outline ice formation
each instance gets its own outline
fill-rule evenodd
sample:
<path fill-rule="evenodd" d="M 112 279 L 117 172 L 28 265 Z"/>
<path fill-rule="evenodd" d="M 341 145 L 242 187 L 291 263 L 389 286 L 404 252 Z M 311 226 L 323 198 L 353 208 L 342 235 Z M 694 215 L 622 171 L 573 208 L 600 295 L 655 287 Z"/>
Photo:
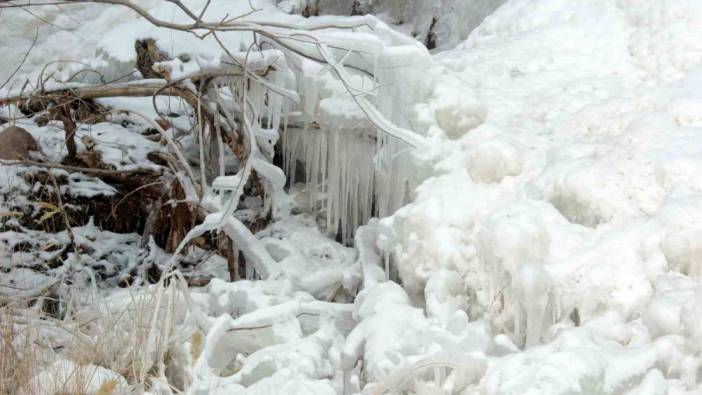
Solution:
<path fill-rule="evenodd" d="M 421 173 L 411 160 L 411 146 L 374 127 L 365 114 L 331 76 L 319 72 L 320 66 L 304 63 L 298 86 L 299 91 L 304 92 L 301 106 L 300 127 L 286 129 L 283 141 L 285 166 L 293 184 L 297 181 L 304 181 L 310 209 L 325 211 L 327 231 L 334 234 L 338 231 L 342 240 L 351 241 L 355 230 L 374 216 L 387 216 L 409 201 L 412 193 L 421 180 Z M 373 96 L 377 108 L 388 120 L 401 127 L 411 127 L 408 114 L 414 101 L 426 94 L 427 86 L 423 76 L 429 66 L 429 57 L 424 49 L 404 42 L 391 35 L 390 44 L 376 55 L 372 62 L 373 80 L 360 75 L 355 82 L 360 95 Z M 296 179 L 299 164 L 304 167 L 304 180 Z"/>
<path fill-rule="evenodd" d="M 585 394 L 699 394 L 702 343 L 700 269 L 702 253 L 702 147 L 699 136 L 702 119 L 702 9 L 696 0 L 508 0 L 483 21 L 459 47 L 432 56 L 388 32 L 326 33 L 330 42 L 368 51 L 369 58 L 330 51 L 349 66 L 357 94 L 369 98 L 386 119 L 421 136 L 423 146 L 416 150 L 373 127 L 328 67 L 306 60 L 290 61 L 291 75 L 279 75 L 279 87 L 299 92 L 299 103 L 289 102 L 287 125 L 280 138 L 290 190 L 305 188 L 293 208 L 314 216 L 288 215 L 281 203 L 278 222 L 255 236 L 239 223 L 220 197 L 238 191 L 245 174 L 221 176 L 208 196 L 216 212 L 198 230 L 222 228 L 238 241 L 265 280 L 228 283 L 214 279 L 207 288 L 186 291 L 175 279 L 161 290 L 161 301 L 174 309 L 155 312 L 154 327 L 165 327 L 147 348 L 149 359 L 159 351 L 159 335 L 171 339 L 173 363 L 185 367 L 183 381 L 196 393 L 370 394 L 374 393 Z M 266 115 L 273 122 L 253 132 L 262 149 L 250 164 L 267 177 L 269 192 L 282 192 L 282 174 L 267 165 L 279 117 Z M 156 35 L 160 42 L 191 45 L 118 12 L 107 16 L 86 7 L 86 15 L 101 15 L 115 31 Z M 107 37 L 89 47 L 100 55 L 82 54 L 98 67 L 119 69 L 130 61 L 127 49 Z M 131 167 L 144 157 L 138 143 L 127 157 L 115 146 L 106 151 L 112 164 Z M 325 230 L 355 244 L 352 249 L 333 242 L 316 229 L 314 215 L 322 213 Z M 59 156 L 60 145 L 44 128 L 34 128 L 50 155 Z M 31 287 L 51 280 L 13 270 L 7 277 Z M 299 24 L 327 20 L 276 14 L 271 2 L 261 2 L 276 17 Z M 107 193 L 90 180 L 76 179 L 76 193 Z M 9 168 L 3 168 L 1 181 L 29 190 Z M 109 146 L 116 141 L 112 131 L 101 126 L 92 131 Z M 218 58 L 209 43 L 199 44 L 203 64 Z M 166 384 L 150 384 L 151 393 L 171 393 Z M 105 254 L 105 261 L 129 261 L 129 256 Z M 112 304 L 129 299 L 116 291 Z M 2 241 L 22 236 L 3 231 Z M 262 98 L 254 93 L 251 99 L 263 108 Z M 78 228 L 78 237 L 97 230 Z M 116 238 L 99 232 L 99 240 Z M 133 245 L 133 236 L 118 241 Z M 157 7 L 163 16 L 173 9 Z"/>
<path fill-rule="evenodd" d="M 614 393 L 638 386 L 632 393 L 674 393 L 700 390 L 684 364 L 693 369 L 701 363 L 694 355 L 696 326 L 690 320 L 695 292 L 697 280 L 699 177 L 698 143 L 693 130 L 699 126 L 691 109 L 698 97 L 700 50 L 688 40 L 702 33 L 688 24 L 702 17 L 695 3 L 553 1 L 509 1 L 483 22 L 459 48 L 434 57 L 441 71 L 430 100 L 417 106 L 418 122 L 428 121 L 429 135 L 442 135 L 434 166 L 438 175 L 420 185 L 415 201 L 381 222 L 391 256 L 406 289 L 426 302 L 427 313 L 436 302 L 424 291 L 436 288 L 434 277 L 454 272 L 463 278 L 471 318 L 488 318 L 494 330 L 508 335 L 524 351 L 490 366 L 479 386 L 486 393 Z M 581 360 L 569 372 L 550 376 L 548 365 L 560 366 L 556 350 Z M 590 357 L 573 350 L 587 348 L 605 351 L 605 356 Z M 621 357 L 606 356 L 617 344 L 623 348 Z M 680 364 L 669 357 L 673 354 L 687 361 Z M 536 369 L 516 378 L 529 365 Z M 569 377 L 559 384 L 557 376 Z"/>

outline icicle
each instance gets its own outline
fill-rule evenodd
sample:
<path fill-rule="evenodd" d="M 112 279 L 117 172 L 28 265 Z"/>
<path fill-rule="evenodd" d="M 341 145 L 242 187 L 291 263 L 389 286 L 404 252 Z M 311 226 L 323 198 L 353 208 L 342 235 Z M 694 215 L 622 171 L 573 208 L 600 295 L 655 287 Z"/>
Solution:
<path fill-rule="evenodd" d="M 303 129 L 290 129 L 283 136 L 285 167 L 292 183 L 296 182 L 295 175 L 299 163 L 305 166 L 305 191 L 310 201 L 309 208 L 325 212 L 327 232 L 333 233 L 339 232 L 343 242 L 352 242 L 355 230 L 375 215 L 386 216 L 391 214 L 405 203 L 420 179 L 415 168 L 411 166 L 408 145 L 375 129 L 355 102 L 349 97 L 336 97 L 320 99 L 321 88 L 325 81 L 319 78 L 317 68 L 305 74 L 303 66 L 303 74 L 298 80 L 298 90 L 305 93 L 302 99 Z M 379 57 L 376 68 L 378 81 L 381 85 L 378 96 L 378 109 L 388 119 L 402 127 L 409 126 L 408 116 L 411 106 L 423 90 L 423 74 L 428 62 L 428 55 L 417 48 L 401 47 Z M 319 125 L 319 129 L 312 127 L 312 121 Z"/>

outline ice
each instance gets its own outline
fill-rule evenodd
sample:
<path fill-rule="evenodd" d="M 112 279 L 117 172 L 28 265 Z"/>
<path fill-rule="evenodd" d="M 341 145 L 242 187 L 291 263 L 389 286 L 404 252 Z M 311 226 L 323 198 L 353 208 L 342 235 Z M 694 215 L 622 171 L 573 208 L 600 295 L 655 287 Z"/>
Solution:
<path fill-rule="evenodd" d="M 647 372 L 641 383 L 635 388 L 625 393 L 627 395 L 645 394 L 658 395 L 669 393 L 669 386 L 663 375 L 659 370 L 654 369 Z"/>
<path fill-rule="evenodd" d="M 347 338 L 344 350 L 344 365 L 345 369 L 353 368 L 359 359 L 364 358 L 366 381 L 375 381 L 381 379 L 392 369 L 394 364 L 386 358 L 389 350 L 402 351 L 411 355 L 420 353 L 418 348 L 422 346 L 413 340 L 419 338 L 428 324 L 425 319 L 420 309 L 412 307 L 408 297 L 396 283 L 383 283 L 361 293 L 356 301 L 357 309 L 356 314 L 360 323 Z M 393 342 L 387 341 L 394 338 Z"/>
<path fill-rule="evenodd" d="M 324 131 L 313 129 L 290 129 L 286 130 L 285 145 L 291 148 L 285 152 L 297 151 L 301 155 L 289 155 L 287 159 L 287 170 L 292 174 L 300 163 L 305 165 L 306 192 L 312 209 L 325 209 L 327 229 L 335 234 L 338 229 L 343 240 L 350 240 L 355 229 L 366 221 L 372 216 L 374 169 L 372 161 L 367 159 L 367 152 L 374 149 L 374 145 L 370 138 L 363 136 L 362 131 L 331 129 Z"/>
<path fill-rule="evenodd" d="M 330 97 L 321 100 L 318 105 L 318 109 L 306 107 L 305 111 L 311 111 L 310 117 L 319 117 L 319 129 L 311 125 L 302 129 L 290 128 L 285 132 L 284 139 L 286 169 L 291 176 L 291 182 L 295 182 L 296 167 L 300 164 L 304 165 L 306 192 L 312 209 L 325 209 L 327 229 L 331 232 L 340 231 L 343 240 L 350 240 L 355 229 L 367 221 L 372 215 L 372 208 L 374 196 L 374 169 L 372 158 L 367 157 L 374 149 L 373 133 L 363 115 L 353 102 L 348 99 Z"/>
<path fill-rule="evenodd" d="M 301 105 L 303 128 L 287 128 L 283 140 L 286 170 L 291 176 L 291 183 L 296 182 L 297 166 L 301 163 L 304 167 L 306 191 L 312 209 L 323 209 L 326 213 L 327 231 L 334 233 L 339 232 L 342 240 L 349 241 L 353 238 L 353 231 L 374 215 L 386 216 L 407 202 L 422 176 L 413 163 L 409 145 L 394 136 L 373 127 L 367 118 L 368 113 L 338 82 L 323 72 L 320 77 L 319 66 L 303 63 L 302 75 L 298 78 L 300 89 L 304 93 Z M 427 51 L 414 45 L 397 45 L 372 53 L 374 60 L 375 82 L 355 75 L 350 75 L 361 92 L 353 94 L 365 95 L 365 90 L 372 91 L 373 84 L 377 84 L 378 112 L 399 127 L 409 126 L 407 113 L 426 90 L 421 72 L 429 67 Z"/>
<path fill-rule="evenodd" d="M 694 340 L 697 326 L 693 322 L 697 278 L 699 179 L 696 131 L 697 92 L 683 87 L 699 86 L 698 47 L 688 41 L 699 36 L 699 30 L 672 27 L 699 17 L 691 2 L 661 6 L 648 2 L 602 3 L 553 1 L 509 1 L 484 21 L 461 47 L 434 57 L 440 72 L 425 103 L 418 103 L 412 122 L 440 139 L 426 155 L 434 161 L 434 175 L 417 188 L 413 202 L 380 222 L 384 238 L 377 243 L 398 271 L 403 287 L 429 312 L 442 317 L 455 300 L 445 297 L 444 305 L 436 302 L 451 291 L 453 282 L 446 282 L 447 272 L 461 277 L 468 300 L 465 309 L 471 319 L 489 319 L 494 331 L 507 334 L 529 356 L 540 344 L 555 345 L 564 334 L 615 310 L 625 324 L 615 324 L 607 334 L 622 344 L 636 344 L 641 350 L 606 364 L 623 368 L 601 370 L 602 362 L 583 361 L 571 364 L 572 371 L 551 376 L 547 369 L 519 376 L 518 369 L 501 372 L 503 380 L 488 372 L 480 387 L 490 393 L 552 393 L 595 390 L 614 394 L 624 387 L 663 392 L 669 388 L 697 389 L 697 384 L 669 356 L 648 354 L 671 335 Z M 679 373 L 651 370 L 655 357 Z M 668 41 L 653 37 L 662 31 L 675 37 Z M 559 376 L 571 377 L 558 387 Z M 610 347 L 595 343 L 593 349 L 601 350 Z M 580 390 L 566 389 L 578 381 Z M 696 367 L 695 357 L 686 361 Z M 547 363 L 539 357 L 536 365 Z"/>
<path fill-rule="evenodd" d="M 682 318 L 682 309 L 685 304 L 694 297 L 697 286 L 695 281 L 689 278 L 678 275 L 672 275 L 668 276 L 662 276 L 655 282 L 656 296 L 647 309 L 642 318 L 647 327 L 652 338 L 669 335 L 679 335 L 683 333 Z"/>
<path fill-rule="evenodd" d="M 475 98 L 467 97 L 458 103 L 452 102 L 440 102 L 433 110 L 436 121 L 448 138 L 456 140 L 460 138 L 482 124 L 487 116 L 486 110 Z M 456 95 L 461 93 L 455 91 L 455 88 L 448 87 L 448 92 L 440 92 L 439 95 L 447 94 Z"/>
<path fill-rule="evenodd" d="M 427 82 L 423 73 L 427 71 L 429 59 L 424 51 L 413 46 L 404 45 L 388 48 L 376 61 L 376 78 L 378 85 L 377 103 L 379 111 L 387 116 L 389 120 L 400 126 L 410 127 L 414 104 L 421 101 L 427 93 Z M 377 174 L 377 212 L 380 217 L 388 216 L 407 202 L 422 179 L 423 175 L 422 169 L 416 165 L 408 146 L 380 130 L 377 137 L 376 159 Z"/>
<path fill-rule="evenodd" d="M 500 182 L 507 176 L 517 176 L 522 170 L 522 165 L 521 152 L 523 152 L 523 147 L 508 141 L 494 140 L 487 140 L 470 147 L 468 151 L 469 159 L 467 164 L 468 170 L 474 182 Z"/>
<path fill-rule="evenodd" d="M 459 274 L 454 271 L 449 271 L 444 269 L 431 276 L 427 283 L 424 291 L 426 304 L 426 312 L 429 317 L 433 317 L 437 319 L 441 325 L 447 327 L 451 333 L 460 333 L 464 324 L 463 319 L 467 320 L 466 312 L 468 304 L 468 299 L 464 292 L 463 283 Z"/>

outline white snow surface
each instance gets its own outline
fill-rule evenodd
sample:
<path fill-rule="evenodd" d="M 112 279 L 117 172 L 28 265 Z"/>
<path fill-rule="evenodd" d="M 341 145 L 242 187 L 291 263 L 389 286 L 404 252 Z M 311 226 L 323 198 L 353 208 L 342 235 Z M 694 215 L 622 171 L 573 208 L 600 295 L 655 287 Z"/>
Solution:
<path fill-rule="evenodd" d="M 368 216 L 372 182 L 414 176 L 408 205 L 355 231 L 355 252 L 330 241 L 300 219 L 282 221 L 257 236 L 272 261 L 269 280 L 233 283 L 215 280 L 208 287 L 191 291 L 204 334 L 202 354 L 190 360 L 192 393 L 301 394 L 365 393 L 558 394 L 690 394 L 701 393 L 702 309 L 702 105 L 702 8 L 697 0 L 509 0 L 484 20 L 458 48 L 434 54 L 420 73 L 406 77 L 420 88 L 404 90 L 400 110 L 380 94 L 378 105 L 388 118 L 425 136 L 425 144 L 410 154 L 379 136 L 378 157 L 403 151 L 411 166 L 394 173 L 371 174 L 372 166 L 358 166 L 366 140 L 350 148 L 333 170 L 347 190 L 356 186 L 353 227 Z M 76 13 L 90 19 L 91 39 L 59 43 L 57 36 L 43 36 L 24 71 L 30 73 L 51 54 L 85 60 L 111 76 L 131 71 L 133 39 L 153 34 L 174 55 L 196 46 L 205 60 L 219 57 L 213 44 L 152 28 L 126 10 L 82 5 Z M 297 81 L 308 115 L 330 114 L 325 121 L 336 120 L 324 141 L 353 145 L 337 134 L 356 128 L 357 113 L 326 75 L 311 76 L 312 82 Z M 298 154 L 326 162 L 344 147 Z M 3 40 L 19 40 L 33 29 L 12 30 L 2 26 Z M 106 154 L 117 166 L 138 163 L 139 158 L 124 159 L 115 151 Z M 19 59 L 10 56 L 0 60 L 1 72 L 14 69 Z M 270 17 L 299 20 L 273 10 L 272 2 L 263 2 Z M 199 318 L 193 312 L 178 324 L 187 329 Z M 108 144 L 114 142 L 109 129 L 94 129 Z M 226 2 L 213 1 L 212 16 L 228 7 Z M 338 303 L 337 292 L 349 298 L 358 291 L 353 303 Z M 180 18 L 170 5 L 156 12 Z M 167 387 L 153 384 L 152 393 L 169 393 Z M 286 140 L 301 145 L 319 136 Z M 309 172 L 319 173 L 330 169 L 325 162 Z M 115 304 L 126 297 L 117 292 L 111 297 Z M 329 88 L 324 94 L 303 89 Z M 228 43 L 243 39 L 234 33 Z M 64 13 L 50 14 L 60 22 Z M 194 341 L 183 341 L 186 351 Z M 302 69 L 319 74 L 319 68 Z"/>

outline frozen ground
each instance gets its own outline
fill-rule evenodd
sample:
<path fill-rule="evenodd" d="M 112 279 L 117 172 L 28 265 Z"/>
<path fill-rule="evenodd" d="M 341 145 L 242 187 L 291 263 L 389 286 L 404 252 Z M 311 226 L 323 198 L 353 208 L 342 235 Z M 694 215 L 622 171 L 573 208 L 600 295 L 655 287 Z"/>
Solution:
<path fill-rule="evenodd" d="M 231 283 L 215 279 L 207 287 L 168 293 L 178 354 L 173 363 L 185 367 L 183 381 L 192 393 L 303 394 L 363 393 L 552 394 L 692 394 L 702 392 L 702 284 L 702 13 L 698 0 L 510 0 L 493 12 L 458 47 L 431 55 L 418 74 L 403 69 L 390 89 L 402 108 L 387 116 L 425 137 L 420 148 L 400 155 L 404 167 L 396 172 L 373 174 L 374 167 L 362 165 L 364 148 L 373 151 L 373 144 L 363 139 L 368 127 L 330 76 L 309 65 L 307 80 L 298 81 L 307 116 L 318 117 L 325 136 L 285 135 L 288 169 L 300 159 L 305 162 L 308 184 L 292 187 L 290 205 L 304 215 L 286 216 L 257 235 L 274 262 L 268 280 Z M 22 72 L 28 74 L 53 57 L 82 59 L 115 75 L 129 71 L 132 39 L 152 34 L 173 54 L 198 42 L 179 40 L 177 34 L 152 29 L 125 10 L 106 12 L 104 7 L 82 6 L 70 12 L 50 12 L 54 24 L 70 23 L 70 17 L 92 21 L 72 34 L 52 35 L 46 31 Z M 417 186 L 404 207 L 355 230 L 359 220 L 369 217 L 375 187 L 391 176 Z M 39 21 L 25 14 L 24 30 L 12 29 L 0 39 L 18 52 L 0 60 L 0 74 L 15 68 Z M 341 246 L 318 231 L 314 215 L 331 221 L 353 214 L 354 248 Z M 17 269 L 0 282 L 27 288 L 52 279 L 19 273 Z M 117 309 L 128 299 L 123 290 L 102 290 L 105 303 Z M 338 187 L 313 185 L 321 173 L 338 182 Z M 152 382 L 151 393 L 171 393 L 167 386 Z M 299 17 L 278 14 L 270 5 L 267 15 L 297 21 Z M 356 142 L 338 134 L 346 130 L 362 136 Z M 212 260 L 210 272 L 222 273 L 222 261 Z M 15 170 L 3 167 L 0 180 L 10 180 Z M 212 15 L 228 7 L 217 0 Z M 171 7 L 161 7 L 156 12 L 170 16 Z M 86 42 L 76 37 L 92 32 Z M 61 361 L 50 368 L 62 372 Z M 335 149 L 317 147 L 332 142 Z M 318 197 L 320 191 L 336 195 Z"/>

